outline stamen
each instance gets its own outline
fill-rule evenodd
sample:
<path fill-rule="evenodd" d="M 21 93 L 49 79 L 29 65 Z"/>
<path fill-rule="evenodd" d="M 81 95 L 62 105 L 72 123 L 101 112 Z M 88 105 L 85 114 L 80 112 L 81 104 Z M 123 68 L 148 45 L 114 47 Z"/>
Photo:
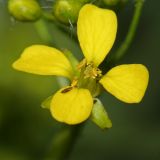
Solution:
<path fill-rule="evenodd" d="M 102 74 L 101 70 L 96 67 L 91 63 L 90 64 L 89 63 L 85 69 L 84 74 L 85 75 L 84 78 L 93 78 L 94 79 L 101 76 L 101 72 Z"/>
<path fill-rule="evenodd" d="M 87 65 L 87 63 L 86 59 L 84 59 L 78 64 L 77 69 L 80 70 Z"/>
<path fill-rule="evenodd" d="M 78 82 L 78 81 L 77 77 L 75 80 L 74 78 L 71 84 L 71 87 L 76 87 Z"/>

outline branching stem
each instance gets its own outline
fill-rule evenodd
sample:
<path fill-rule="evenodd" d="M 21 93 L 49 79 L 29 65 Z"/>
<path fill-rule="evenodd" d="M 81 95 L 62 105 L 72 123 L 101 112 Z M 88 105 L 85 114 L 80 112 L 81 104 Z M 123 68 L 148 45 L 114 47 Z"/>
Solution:
<path fill-rule="evenodd" d="M 112 58 L 111 57 L 110 62 L 115 63 L 121 59 L 127 52 L 127 51 L 131 44 L 134 38 L 137 28 L 140 18 L 140 14 L 141 15 L 144 2 L 144 0 L 136 0 L 135 3 L 135 8 L 133 18 L 131 23 L 127 34 L 124 40 L 121 45 L 114 54 Z"/>

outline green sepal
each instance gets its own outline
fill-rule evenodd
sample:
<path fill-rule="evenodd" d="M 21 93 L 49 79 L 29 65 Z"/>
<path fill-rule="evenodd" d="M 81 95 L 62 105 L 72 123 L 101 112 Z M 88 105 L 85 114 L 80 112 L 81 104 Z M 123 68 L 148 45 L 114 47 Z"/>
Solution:
<path fill-rule="evenodd" d="M 91 117 L 90 117 L 93 122 L 99 127 L 102 129 L 108 129 L 112 127 L 112 123 L 102 103 L 98 98 L 94 98 L 94 103 L 91 115 Z"/>
<path fill-rule="evenodd" d="M 44 100 L 41 104 L 41 107 L 45 109 L 50 109 L 50 107 L 51 101 L 53 96 L 50 96 Z"/>

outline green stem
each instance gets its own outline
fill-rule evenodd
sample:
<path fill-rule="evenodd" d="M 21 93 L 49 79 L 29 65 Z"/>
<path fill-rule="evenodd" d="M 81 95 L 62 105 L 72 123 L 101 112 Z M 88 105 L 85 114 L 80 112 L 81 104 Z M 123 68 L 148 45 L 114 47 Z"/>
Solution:
<path fill-rule="evenodd" d="M 43 12 L 43 15 L 44 19 L 53 23 L 58 27 L 60 28 L 62 32 L 67 33 L 71 33 L 72 38 L 74 38 L 77 42 L 77 36 L 75 26 L 74 27 L 71 23 L 70 25 L 63 24 L 57 21 L 55 17 L 50 13 Z"/>
<path fill-rule="evenodd" d="M 46 157 L 43 159 L 48 160 L 62 160 L 67 159 L 67 158 L 71 151 L 75 142 L 79 135 L 81 128 L 82 125 L 70 126 L 65 125 L 62 128 L 50 141 L 50 142 Z M 42 19 L 41 19 L 34 24 L 37 31 L 37 32 L 42 40 L 47 44 L 52 44 L 53 46 L 53 41 L 52 37 L 49 32 L 46 24 L 44 20 Z M 62 78 L 57 78 L 57 81 L 60 87 L 66 86 L 67 82 L 66 79 Z"/>
<path fill-rule="evenodd" d="M 126 37 L 124 41 L 120 47 L 118 49 L 110 60 L 113 63 L 115 63 L 120 59 L 126 54 L 126 52 L 130 46 L 134 38 L 138 24 L 142 10 L 143 4 L 144 4 L 144 0 L 136 0 L 135 3 L 135 8 L 133 18 L 131 23 Z"/>
<path fill-rule="evenodd" d="M 36 30 L 39 36 L 43 41 L 44 43 L 48 44 L 53 43 L 52 37 L 51 36 L 45 23 L 43 19 L 39 19 L 41 20 L 36 21 L 34 24 Z"/>
<path fill-rule="evenodd" d="M 51 141 L 50 146 L 49 152 L 47 154 L 47 158 L 46 156 L 45 160 L 64 160 L 68 159 L 69 156 L 75 144 L 77 138 L 81 132 L 81 129 L 83 125 L 81 124 L 82 125 L 70 126 L 66 126 L 68 125 L 63 126 L 63 127 L 57 135 L 55 135 L 53 141 Z"/>

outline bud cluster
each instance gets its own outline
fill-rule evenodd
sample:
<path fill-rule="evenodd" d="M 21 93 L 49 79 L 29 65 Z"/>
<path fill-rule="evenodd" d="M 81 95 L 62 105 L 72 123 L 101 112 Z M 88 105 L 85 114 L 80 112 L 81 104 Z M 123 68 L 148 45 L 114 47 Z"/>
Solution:
<path fill-rule="evenodd" d="M 9 0 L 8 3 L 8 9 L 11 15 L 16 19 L 20 21 L 34 21 L 38 19 L 42 16 L 45 11 L 42 10 L 42 8 L 37 0 Z M 53 0 L 53 5 L 49 8 L 53 8 L 52 11 L 53 16 L 60 22 L 67 24 L 71 23 L 75 23 L 77 20 L 79 11 L 83 5 L 91 1 L 92 0 L 55 0 L 54 2 Z"/>
<path fill-rule="evenodd" d="M 71 23 L 74 24 L 77 22 L 79 12 L 82 6 L 86 4 L 87 3 L 93 3 L 93 0 L 54 0 L 52 5 L 47 8 L 52 8 L 49 13 L 50 15 L 49 17 L 53 17 L 52 20 L 57 21 L 66 25 Z M 20 21 L 35 21 L 42 17 L 42 16 L 47 18 L 49 16 L 44 16 L 49 14 L 48 13 L 46 14 L 46 10 L 42 10 L 43 6 L 42 8 L 38 0 L 8 0 L 8 9 L 10 14 L 16 19 Z M 119 5 L 120 3 L 124 3 L 128 0 L 102 0 L 103 4 L 107 6 L 107 7 Z"/>

